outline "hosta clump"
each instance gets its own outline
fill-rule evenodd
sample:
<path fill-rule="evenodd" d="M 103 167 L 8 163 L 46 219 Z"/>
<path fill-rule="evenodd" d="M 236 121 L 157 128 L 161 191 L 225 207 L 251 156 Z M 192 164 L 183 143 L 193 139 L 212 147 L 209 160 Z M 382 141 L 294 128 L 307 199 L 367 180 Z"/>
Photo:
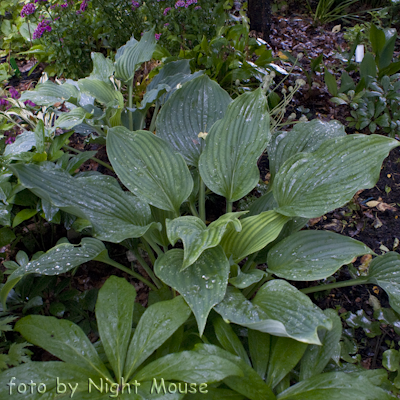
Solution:
<path fill-rule="evenodd" d="M 156 296 L 161 297 L 168 287 L 178 294 L 194 315 L 199 335 L 210 343 L 209 332 L 218 314 L 225 321 L 245 327 L 250 332 L 281 337 L 271 339 L 274 345 L 279 343 L 271 360 L 286 359 L 283 354 L 290 349 L 296 356 L 287 366 L 271 366 L 266 380 L 261 377 L 263 390 L 256 393 L 242 381 L 220 378 L 233 390 L 250 399 L 299 398 L 320 399 L 322 388 L 332 388 L 329 399 L 335 399 L 334 388 L 349 397 L 350 381 L 343 375 L 323 374 L 321 380 L 305 367 L 300 372 L 302 382 L 289 388 L 292 378 L 290 373 L 304 354 L 306 344 L 314 346 L 313 355 L 334 330 L 335 318 L 314 305 L 305 293 L 333 287 L 325 285 L 299 290 L 287 281 L 317 281 L 329 277 L 355 257 L 375 253 L 363 244 L 353 239 L 329 232 L 301 230 L 310 218 L 318 217 L 348 202 L 358 190 L 373 187 L 379 178 L 380 166 L 389 151 L 400 144 L 395 140 L 377 135 L 346 135 L 343 126 L 336 121 L 325 123 L 317 120 L 298 124 L 289 132 L 270 132 L 270 120 L 265 92 L 261 89 L 241 95 L 233 101 L 221 87 L 206 76 L 192 76 L 189 81 L 183 82 L 168 93 L 154 124 L 154 131 L 132 130 L 118 123 L 118 119 L 109 118 L 110 125 L 101 132 L 106 138 L 109 159 L 120 181 L 129 191 L 123 191 L 115 178 L 96 174 L 83 174 L 73 177 L 59 165 L 51 163 L 12 163 L 8 166 L 24 186 L 56 208 L 74 215 L 97 239 L 126 245 L 135 255 L 157 287 Z M 400 262 L 395 253 L 373 259 L 369 276 L 349 281 L 349 285 L 372 283 L 380 285 L 389 294 L 392 307 L 396 309 L 400 301 L 397 288 Z M 250 193 L 260 181 L 257 160 L 266 149 L 270 160 L 271 180 L 268 193 L 257 200 L 247 212 L 233 212 L 232 204 Z M 226 213 L 209 224 L 205 203 L 206 191 L 226 197 Z M 371 380 L 362 372 L 354 378 L 360 383 L 356 398 L 391 398 L 384 392 L 375 392 L 371 389 L 380 384 L 381 379 Z M 121 60 L 117 75 L 125 82 L 131 81 L 135 68 L 125 68 Z M 205 356 L 222 356 L 219 347 L 200 346 L 194 349 Z M 237 349 L 234 341 L 223 345 L 224 334 L 216 334 L 221 345 Z M 316 373 L 327 372 L 325 359 L 316 368 Z M 263 367 L 257 365 L 254 347 L 251 360 L 259 372 Z M 148 251 L 149 262 L 140 256 L 141 249 Z M 89 87 L 91 81 L 87 79 L 78 87 Z M 5 285 L 9 291 L 15 283 L 11 280 Z M 158 83 L 169 74 L 160 72 Z M 48 273 L 39 266 L 34 273 Z M 138 54 L 132 48 L 126 55 Z"/>

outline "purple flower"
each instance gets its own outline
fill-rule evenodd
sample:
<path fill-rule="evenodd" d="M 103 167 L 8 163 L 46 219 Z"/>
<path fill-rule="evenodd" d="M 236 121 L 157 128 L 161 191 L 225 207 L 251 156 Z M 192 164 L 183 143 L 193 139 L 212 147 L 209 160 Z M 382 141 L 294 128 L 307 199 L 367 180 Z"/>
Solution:
<path fill-rule="evenodd" d="M 19 99 L 21 96 L 19 92 L 13 87 L 10 87 L 9 92 L 12 98 L 15 99 Z"/>
<path fill-rule="evenodd" d="M 34 0 L 34 3 L 42 2 L 46 2 L 48 0 Z"/>
<path fill-rule="evenodd" d="M 25 100 L 27 101 L 24 101 L 24 104 L 31 107 L 35 107 L 36 105 L 35 103 L 29 100 Z"/>
<path fill-rule="evenodd" d="M 165 17 L 167 14 L 171 9 L 171 7 L 168 7 L 164 9 L 163 14 Z"/>
<path fill-rule="evenodd" d="M 186 3 L 185 8 L 187 8 L 191 5 L 193 4 L 197 4 L 197 0 L 186 0 Z"/>
<path fill-rule="evenodd" d="M 164 26 L 165 27 L 169 26 L 170 24 L 169 23 L 165 23 Z"/>
<path fill-rule="evenodd" d="M 158 33 L 155 34 L 155 39 L 158 40 L 160 39 L 161 35 L 161 33 L 156 34 Z"/>
<path fill-rule="evenodd" d="M 9 102 L 4 98 L 0 98 L 0 106 L 9 106 Z"/>
<path fill-rule="evenodd" d="M 50 32 L 52 30 L 48 23 L 51 21 L 45 20 L 44 20 L 40 22 L 39 23 L 33 34 L 33 39 L 37 39 L 41 37 L 45 31 L 49 31 Z"/>
<path fill-rule="evenodd" d="M 14 137 L 9 137 L 5 140 L 5 144 L 8 144 L 6 145 L 14 143 L 16 138 Z"/>
<path fill-rule="evenodd" d="M 140 7 L 140 6 L 139 2 L 138 2 L 134 0 L 132 0 L 132 9 L 135 10 Z"/>
<path fill-rule="evenodd" d="M 23 18 L 28 15 L 33 14 L 36 10 L 36 8 L 34 4 L 29 3 L 29 4 L 24 5 L 22 9 L 20 14 L 21 18 Z"/>
<path fill-rule="evenodd" d="M 185 7 L 185 3 L 186 5 L 185 1 L 180 0 L 175 3 L 175 8 L 177 9 L 179 7 Z"/>
<path fill-rule="evenodd" d="M 201 6 L 197 6 L 193 9 L 196 10 L 202 9 L 202 7 Z"/>

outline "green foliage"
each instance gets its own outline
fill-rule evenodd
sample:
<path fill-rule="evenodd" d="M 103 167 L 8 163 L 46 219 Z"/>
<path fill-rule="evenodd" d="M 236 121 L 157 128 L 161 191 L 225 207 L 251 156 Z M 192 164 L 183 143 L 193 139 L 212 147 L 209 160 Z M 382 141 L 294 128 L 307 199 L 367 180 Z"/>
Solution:
<path fill-rule="evenodd" d="M 308 0 L 307 1 L 308 7 L 312 13 L 314 21 L 320 24 L 324 24 L 335 21 L 340 18 L 345 18 L 350 16 L 346 13 L 348 8 L 358 0 L 346 0 L 338 2 L 335 2 L 335 0 L 319 0 L 315 11 L 313 12 L 310 5 Z"/>

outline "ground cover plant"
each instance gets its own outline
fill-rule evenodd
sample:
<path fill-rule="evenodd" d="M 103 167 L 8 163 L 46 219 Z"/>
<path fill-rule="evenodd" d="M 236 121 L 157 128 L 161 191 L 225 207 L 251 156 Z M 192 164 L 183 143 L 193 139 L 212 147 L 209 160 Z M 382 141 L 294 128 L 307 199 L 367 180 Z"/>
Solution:
<path fill-rule="evenodd" d="M 140 41 L 132 39 L 117 52 L 115 63 L 99 54 L 93 54 L 94 69 L 88 78 L 61 83 L 45 82 L 24 93 L 4 115 L 16 113 L 31 127 L 5 148 L 2 160 L 6 203 L 3 216 L 11 221 L 14 192 L 24 193 L 35 205 L 30 212 L 41 213 L 48 221 L 59 218 L 84 234 L 79 245 L 62 238 L 52 249 L 29 256 L 22 252 L 6 265 L 9 276 L 0 293 L 4 310 L 10 294 L 31 275 L 53 276 L 73 270 L 86 261 L 95 260 L 114 266 L 149 286 L 154 293 L 151 307 L 133 322 L 135 290 L 124 279 L 111 277 L 100 290 L 95 310 L 100 341 L 93 345 L 73 322 L 33 314 L 20 320 L 14 328 L 29 342 L 44 348 L 64 362 L 29 362 L 0 374 L 2 394 L 18 397 L 26 396 L 28 378 L 37 383 L 30 396 L 38 399 L 45 391 L 48 397 L 105 398 L 113 397 L 160 398 L 198 398 L 206 389 L 208 398 L 335 398 L 336 394 L 362 399 L 393 398 L 386 372 L 349 370 L 338 361 L 341 322 L 333 310 L 324 312 L 312 303 L 307 294 L 338 287 L 372 283 L 387 291 L 393 310 L 398 311 L 398 253 L 391 252 L 379 257 L 361 242 L 332 232 L 301 230 L 307 222 L 348 202 L 359 189 L 373 187 L 379 177 L 380 165 L 391 149 L 399 146 L 397 140 L 377 135 L 347 135 L 339 121 L 298 123 L 290 132 L 278 131 L 278 113 L 268 105 L 268 78 L 261 87 L 232 99 L 227 92 L 203 73 L 190 74 L 187 60 L 168 62 L 148 86 L 140 106 L 132 101 L 135 72 L 150 59 L 156 48 L 154 31 L 147 32 Z M 61 151 L 73 130 L 84 135 L 94 131 L 105 144 L 115 177 L 97 173 L 75 173 L 77 166 L 94 154 L 71 156 Z M 348 281 L 312 286 L 299 290 L 289 282 L 326 280 L 356 256 L 373 255 L 368 274 Z M 249 194 L 259 181 L 257 161 L 265 149 L 270 159 L 270 190 L 251 205 L 250 210 L 233 212 L 232 204 Z M 120 243 L 132 252 L 147 274 L 143 276 L 110 258 L 106 243 Z M 54 105 L 64 101 L 70 110 L 54 121 L 43 112 L 35 117 L 22 103 L 28 100 L 51 111 Z M 225 212 L 209 224 L 206 197 L 214 193 L 226 199 Z M 153 119 L 146 123 L 145 112 L 155 103 Z M 248 337 L 244 339 L 232 326 L 246 328 Z M 29 214 L 13 217 L 13 226 Z M 68 130 L 61 135 L 55 135 L 57 129 Z"/>

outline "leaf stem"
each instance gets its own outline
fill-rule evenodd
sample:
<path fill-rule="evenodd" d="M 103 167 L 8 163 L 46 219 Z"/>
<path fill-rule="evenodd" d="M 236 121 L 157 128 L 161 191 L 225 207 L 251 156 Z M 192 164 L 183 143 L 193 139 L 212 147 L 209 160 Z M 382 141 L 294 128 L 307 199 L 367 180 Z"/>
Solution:
<path fill-rule="evenodd" d="M 89 158 L 101 165 L 105 167 L 110 170 L 110 171 L 115 172 L 113 168 L 113 167 L 106 163 L 102 161 L 97 158 L 93 157 Z M 62 147 L 67 150 L 72 151 L 78 154 L 82 153 L 83 152 L 72 147 L 65 145 Z"/>
<path fill-rule="evenodd" d="M 319 291 L 332 290 L 332 289 L 345 287 L 359 285 L 368 283 L 368 277 L 360 277 L 362 278 L 358 278 L 346 281 L 336 282 L 328 284 L 315 286 L 307 288 L 301 289 L 300 291 L 305 294 L 314 293 Z"/>
<path fill-rule="evenodd" d="M 201 220 L 205 223 L 206 219 L 205 200 L 205 185 L 201 177 L 199 177 L 200 181 L 199 194 L 199 212 Z"/>
<path fill-rule="evenodd" d="M 194 216 L 199 217 L 199 214 L 195 206 L 192 202 L 189 202 L 189 206 L 191 211 Z"/>
<path fill-rule="evenodd" d="M 246 272 L 253 268 L 257 264 L 253 262 L 255 261 L 254 260 L 258 254 L 258 252 L 251 254 L 248 258 L 246 262 L 242 268 L 241 269 L 242 272 Z"/>
<path fill-rule="evenodd" d="M 226 213 L 230 213 L 232 212 L 232 208 L 233 202 L 227 200 L 226 203 Z"/>
<path fill-rule="evenodd" d="M 159 290 L 158 289 L 158 288 L 141 275 L 131 270 L 130 268 L 126 267 L 110 258 L 106 258 L 108 259 L 102 259 L 101 261 L 119 269 L 129 274 L 135 278 L 139 280 L 145 284 L 150 288 L 155 291 Z"/>
<path fill-rule="evenodd" d="M 134 108 L 133 107 L 133 77 L 128 83 L 128 104 L 130 109 Z M 129 119 L 129 130 L 133 131 L 133 118 L 132 111 L 129 111 L 129 115 L 128 113 Z"/>
<path fill-rule="evenodd" d="M 264 276 L 260 281 L 243 290 L 242 294 L 248 299 L 250 299 L 259 288 L 266 282 L 272 279 L 272 277 L 268 276 Z"/>
<path fill-rule="evenodd" d="M 145 239 L 151 247 L 157 254 L 158 256 L 162 256 L 164 254 L 160 247 L 159 247 L 155 241 L 154 242 L 150 236 L 151 235 L 145 234 L 143 237 L 144 241 Z"/>
<path fill-rule="evenodd" d="M 133 253 L 137 259 L 140 264 L 149 276 L 153 281 L 159 290 L 162 286 L 160 282 L 157 278 L 152 270 L 146 262 L 141 256 L 139 251 L 133 250 L 132 251 Z"/>
<path fill-rule="evenodd" d="M 156 120 L 160 106 L 157 102 L 153 113 L 152 119 L 150 125 L 149 131 L 154 133 Z"/>
<path fill-rule="evenodd" d="M 153 251 L 146 240 L 142 238 L 142 244 L 144 245 L 145 249 L 145 250 L 148 254 L 149 257 L 152 264 L 153 266 L 156 260 L 155 256 Z"/>

